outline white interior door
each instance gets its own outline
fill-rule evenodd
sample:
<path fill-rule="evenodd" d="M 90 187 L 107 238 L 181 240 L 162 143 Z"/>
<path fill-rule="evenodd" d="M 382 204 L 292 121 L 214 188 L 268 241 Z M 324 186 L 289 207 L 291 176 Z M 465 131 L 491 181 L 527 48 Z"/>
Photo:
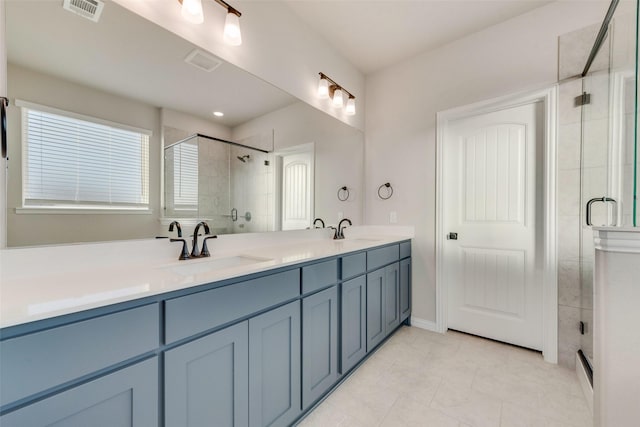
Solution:
<path fill-rule="evenodd" d="M 313 211 L 313 163 L 314 159 L 313 152 L 298 153 L 283 155 L 282 160 L 282 230 L 288 230 L 303 229 L 311 226 Z"/>
<path fill-rule="evenodd" d="M 445 132 L 443 177 L 444 197 L 444 229 L 449 237 L 444 244 L 444 281 L 448 294 L 447 324 L 450 328 L 538 350 L 542 350 L 542 302 L 541 263 L 542 245 L 541 184 L 542 138 L 544 122 L 542 103 L 533 103 L 488 113 L 480 114 L 450 122 Z"/>

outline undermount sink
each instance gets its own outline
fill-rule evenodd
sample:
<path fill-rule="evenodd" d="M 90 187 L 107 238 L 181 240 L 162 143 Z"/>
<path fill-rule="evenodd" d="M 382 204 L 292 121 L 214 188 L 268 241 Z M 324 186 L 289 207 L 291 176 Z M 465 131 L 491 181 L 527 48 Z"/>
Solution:
<path fill-rule="evenodd" d="M 170 265 L 163 268 L 177 274 L 188 276 L 192 275 L 196 275 L 213 271 L 236 267 L 245 266 L 271 261 L 273 259 L 241 255 L 224 258 L 201 260 L 187 260 L 183 261 L 179 264 Z"/>

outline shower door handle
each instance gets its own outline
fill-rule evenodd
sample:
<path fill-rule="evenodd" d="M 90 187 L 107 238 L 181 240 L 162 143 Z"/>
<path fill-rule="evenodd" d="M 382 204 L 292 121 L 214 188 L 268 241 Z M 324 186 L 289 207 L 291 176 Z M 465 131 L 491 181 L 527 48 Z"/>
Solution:
<path fill-rule="evenodd" d="M 601 202 L 605 203 L 609 202 L 613 203 L 614 209 L 613 213 L 613 217 L 616 218 L 617 216 L 617 203 L 615 199 L 608 197 L 604 196 L 599 198 L 593 198 L 588 201 L 586 207 L 586 226 L 592 226 L 591 213 L 592 205 L 597 202 Z M 610 226 L 616 226 L 618 222 L 614 220 L 614 223 Z"/>

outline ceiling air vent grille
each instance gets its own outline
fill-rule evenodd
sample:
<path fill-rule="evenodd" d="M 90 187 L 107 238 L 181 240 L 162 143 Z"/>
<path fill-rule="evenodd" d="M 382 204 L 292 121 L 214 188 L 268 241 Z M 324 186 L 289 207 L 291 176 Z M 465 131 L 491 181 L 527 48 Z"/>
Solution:
<path fill-rule="evenodd" d="M 86 18 L 94 22 L 98 22 L 104 6 L 104 2 L 97 0 L 64 0 L 63 4 L 63 8 L 69 11 Z"/>
<path fill-rule="evenodd" d="M 207 72 L 212 72 L 221 65 L 222 61 L 210 54 L 206 52 L 199 49 L 195 49 L 189 53 L 185 59 L 185 62 Z"/>

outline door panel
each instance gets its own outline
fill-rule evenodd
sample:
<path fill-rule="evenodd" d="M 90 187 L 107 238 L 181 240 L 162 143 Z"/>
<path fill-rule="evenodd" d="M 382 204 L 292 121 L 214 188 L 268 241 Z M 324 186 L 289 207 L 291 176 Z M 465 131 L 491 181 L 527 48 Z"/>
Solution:
<path fill-rule="evenodd" d="M 367 343 L 367 352 L 371 351 L 377 344 L 381 342 L 385 335 L 384 300 L 385 286 L 384 288 L 385 276 L 385 269 L 381 268 L 371 273 L 367 274 L 366 297 L 366 311 Z"/>
<path fill-rule="evenodd" d="M 296 301 L 253 318 L 249 320 L 249 426 L 256 427 L 288 425 L 301 413 L 301 369 L 300 302 Z"/>
<path fill-rule="evenodd" d="M 366 352 L 366 277 L 364 275 L 342 283 L 341 314 L 341 338 L 342 342 L 341 373 L 346 373 L 365 356 Z"/>
<path fill-rule="evenodd" d="M 302 398 L 304 409 L 309 406 L 334 384 L 338 377 L 338 310 L 338 304 L 337 285 L 303 299 L 303 334 L 305 338 L 303 343 L 302 378 Z"/>
<path fill-rule="evenodd" d="M 386 267 L 385 268 L 385 296 L 384 301 L 385 313 L 385 335 L 389 334 L 400 325 L 400 300 L 399 277 L 399 263 L 395 263 Z"/>
<path fill-rule="evenodd" d="M 165 401 L 166 427 L 175 427 L 204 426 L 208 425 L 236 427 L 248 426 L 248 326 L 246 321 L 165 352 Z"/>
<path fill-rule="evenodd" d="M 65 391 L 0 417 L 0 424 L 4 427 L 83 427 L 87 426 L 104 427 L 120 426 L 125 427 L 156 427 L 158 423 L 158 361 L 155 357 Z"/>
<path fill-rule="evenodd" d="M 444 169 L 444 219 L 445 233 L 457 232 L 457 239 L 446 240 L 444 252 L 444 280 L 448 296 L 448 327 L 459 330 L 531 348 L 542 349 L 542 334 L 541 237 L 541 173 L 538 159 L 542 159 L 543 116 L 541 103 L 534 103 L 468 117 L 451 122 L 445 134 Z"/>

